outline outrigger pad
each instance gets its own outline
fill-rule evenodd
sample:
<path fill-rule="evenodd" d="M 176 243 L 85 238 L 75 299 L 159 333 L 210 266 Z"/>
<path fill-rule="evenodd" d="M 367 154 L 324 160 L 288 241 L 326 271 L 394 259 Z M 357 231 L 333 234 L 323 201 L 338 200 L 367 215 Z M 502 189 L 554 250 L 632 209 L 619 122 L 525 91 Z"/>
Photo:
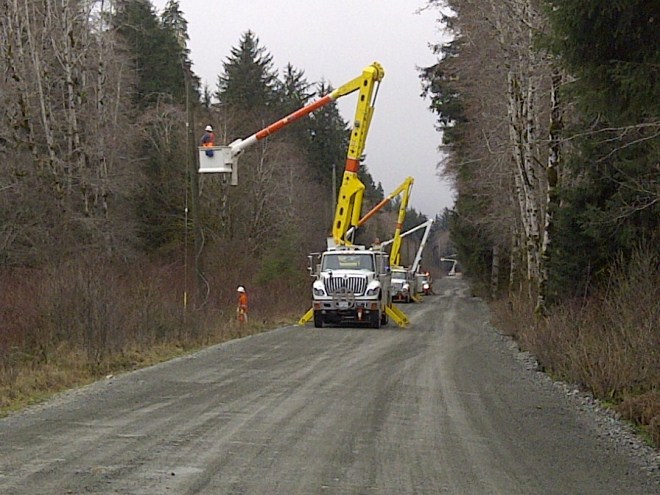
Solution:
<path fill-rule="evenodd" d="M 386 306 L 386 312 L 395 322 L 400 328 L 405 328 L 409 324 L 409 320 L 406 314 L 393 304 Z"/>

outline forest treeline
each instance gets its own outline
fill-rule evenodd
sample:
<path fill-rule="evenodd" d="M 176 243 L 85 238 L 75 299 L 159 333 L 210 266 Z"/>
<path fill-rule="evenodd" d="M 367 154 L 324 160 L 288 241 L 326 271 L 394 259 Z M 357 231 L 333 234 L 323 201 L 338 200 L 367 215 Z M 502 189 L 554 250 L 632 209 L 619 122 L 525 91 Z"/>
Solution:
<path fill-rule="evenodd" d="M 658 2 L 647 0 L 620 2 L 601 0 L 431 0 L 425 6 L 438 14 L 439 23 L 453 36 L 450 42 L 433 45 L 439 61 L 421 72 L 424 88 L 443 134 L 443 173 L 454 182 L 458 197 L 450 219 L 450 234 L 462 264 L 478 292 L 507 303 L 496 304 L 499 324 L 515 334 L 554 375 L 572 381 L 617 406 L 624 415 L 648 427 L 652 437 L 660 445 L 660 294 L 658 289 L 660 240 L 660 86 L 658 82 L 660 35 Z"/>
<path fill-rule="evenodd" d="M 233 325 L 236 286 L 249 288 L 252 326 L 301 316 L 309 305 L 311 283 L 307 270 L 307 254 L 324 248 L 334 212 L 333 169 L 341 183 L 350 130 L 334 102 L 245 151 L 240 158 L 239 186 L 230 186 L 224 176 L 197 173 L 197 146 L 207 124 L 213 125 L 218 145 L 246 137 L 332 90 L 330 81 L 307 81 L 303 70 L 289 65 L 278 70 L 255 32 L 245 32 L 230 53 L 218 55 L 218 77 L 213 86 L 202 85 L 189 57 L 187 23 L 177 0 L 170 0 L 161 13 L 147 0 L 11 0 L 0 3 L 0 74 L 0 361 L 0 407 L 30 401 L 36 390 L 51 391 L 120 368 L 159 358 L 159 354 L 229 338 L 240 330 Z M 365 186 L 365 208 L 378 203 L 385 193 L 370 175 L 366 160 L 359 174 Z M 390 238 L 395 218 L 391 225 L 379 220 L 363 229 L 363 239 Z M 406 223 L 420 222 L 426 218 L 412 209 Z"/>

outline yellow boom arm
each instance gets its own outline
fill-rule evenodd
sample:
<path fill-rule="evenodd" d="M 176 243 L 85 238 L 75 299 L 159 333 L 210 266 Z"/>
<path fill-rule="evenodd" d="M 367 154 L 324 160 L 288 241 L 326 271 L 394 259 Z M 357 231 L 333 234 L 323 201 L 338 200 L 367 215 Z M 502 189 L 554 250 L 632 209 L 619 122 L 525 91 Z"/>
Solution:
<path fill-rule="evenodd" d="M 390 254 L 390 261 L 392 265 L 400 266 L 401 231 L 404 223 L 411 191 L 414 180 L 410 177 L 405 180 L 398 190 L 403 192 L 396 225 L 395 227 L 394 240 Z"/>
<path fill-rule="evenodd" d="M 365 187 L 358 177 L 358 172 L 360 165 L 360 159 L 364 151 L 367 136 L 373 114 L 375 99 L 377 92 L 377 84 L 384 78 L 384 70 L 380 64 L 375 62 L 363 70 L 362 75 L 343 85 L 331 93 L 336 98 L 359 90 L 358 101 L 354 118 L 343 177 L 338 197 L 332 229 L 333 238 L 336 245 L 343 245 L 350 244 L 346 238 L 347 231 L 358 224 L 360 217 L 363 194 Z"/>
<path fill-rule="evenodd" d="M 414 177 L 407 177 L 402 184 L 398 186 L 395 190 L 382 200 L 361 218 L 354 227 L 360 227 L 394 198 L 402 193 L 402 197 L 393 239 L 393 244 L 390 256 L 390 261 L 392 265 L 400 266 L 401 230 L 404 222 L 411 192 L 414 181 Z"/>

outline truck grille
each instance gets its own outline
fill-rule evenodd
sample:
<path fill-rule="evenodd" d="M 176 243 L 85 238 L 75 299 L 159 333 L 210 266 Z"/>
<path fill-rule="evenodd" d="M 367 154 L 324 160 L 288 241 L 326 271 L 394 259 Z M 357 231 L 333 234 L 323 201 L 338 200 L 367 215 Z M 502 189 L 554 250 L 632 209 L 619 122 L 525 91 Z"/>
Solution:
<path fill-rule="evenodd" d="M 348 277 L 332 277 L 325 279 L 325 288 L 327 293 L 331 295 L 337 292 L 349 292 L 355 295 L 363 295 L 366 290 L 367 285 L 367 281 L 366 277 L 360 277 L 356 276 Z"/>

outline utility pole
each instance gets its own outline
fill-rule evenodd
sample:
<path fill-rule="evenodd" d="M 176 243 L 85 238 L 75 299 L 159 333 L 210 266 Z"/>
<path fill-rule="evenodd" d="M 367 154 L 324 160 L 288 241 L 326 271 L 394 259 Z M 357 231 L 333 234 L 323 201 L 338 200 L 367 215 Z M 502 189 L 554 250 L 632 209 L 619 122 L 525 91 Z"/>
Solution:
<path fill-rule="evenodd" d="M 195 125 L 194 114 L 194 108 L 190 101 L 192 92 L 191 77 L 191 70 L 189 64 L 184 62 L 183 67 L 185 80 L 186 100 L 186 147 L 187 151 L 186 155 L 187 173 L 190 185 L 190 214 L 193 226 L 194 252 L 194 261 L 197 286 L 195 301 L 197 305 L 201 299 L 201 295 L 207 291 L 207 284 L 203 274 L 203 263 L 202 252 L 203 240 L 200 221 L 198 201 L 199 197 L 199 179 L 196 168 L 197 148 L 193 133 Z"/>

